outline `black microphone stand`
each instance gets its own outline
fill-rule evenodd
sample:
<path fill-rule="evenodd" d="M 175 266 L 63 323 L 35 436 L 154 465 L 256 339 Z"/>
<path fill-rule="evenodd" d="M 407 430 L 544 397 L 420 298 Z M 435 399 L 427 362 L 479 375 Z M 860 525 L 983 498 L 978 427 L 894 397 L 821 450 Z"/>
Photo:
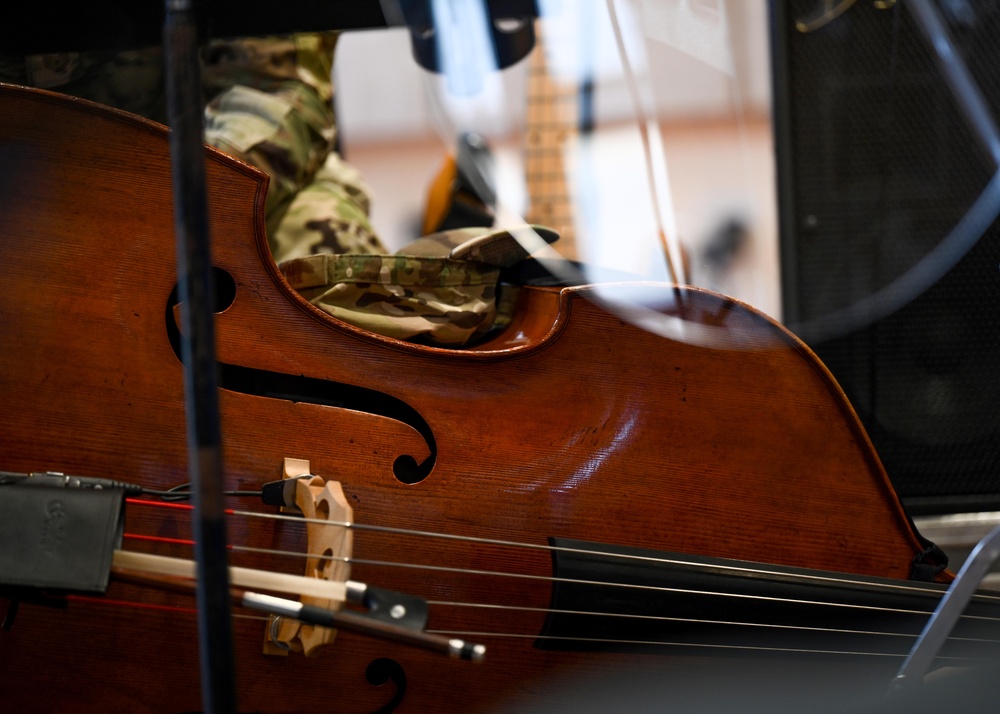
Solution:
<path fill-rule="evenodd" d="M 236 711 L 236 697 L 225 524 L 223 518 L 223 466 L 214 324 L 211 302 L 214 290 L 206 192 L 205 160 L 199 55 L 199 27 L 194 0 L 166 0 L 163 36 L 173 189 L 177 266 L 182 316 L 182 336 L 189 472 L 195 509 L 193 523 L 197 569 L 197 592 L 200 666 L 203 706 L 206 712 L 222 714 Z"/>

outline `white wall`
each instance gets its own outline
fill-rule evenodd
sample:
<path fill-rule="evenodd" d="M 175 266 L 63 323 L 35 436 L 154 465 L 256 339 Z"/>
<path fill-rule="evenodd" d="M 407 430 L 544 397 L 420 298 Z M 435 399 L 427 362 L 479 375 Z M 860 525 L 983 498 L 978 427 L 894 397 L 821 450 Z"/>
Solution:
<path fill-rule="evenodd" d="M 617 0 L 616 6 L 631 60 L 648 51 L 650 81 L 660 115 L 667 120 L 729 116 L 736 101 L 746 112 L 768 113 L 770 102 L 766 0 Z M 428 96 L 429 88 L 440 80 L 419 67 L 412 57 L 408 30 L 394 29 L 345 33 L 338 47 L 335 74 L 341 120 L 353 141 L 363 143 L 421 137 L 434 133 L 433 99 Z M 586 18 L 596 24 L 590 59 L 601 83 L 598 99 L 602 120 L 611 121 L 635 114 L 624 82 L 612 31 L 603 0 L 572 0 L 571 9 L 577 6 L 594 9 Z M 527 61 L 502 72 L 507 90 L 513 95 L 522 90 Z M 573 22 L 573 14 L 548 14 L 557 29 Z M 715 67 L 728 62 L 734 77 L 727 77 Z M 563 37 L 580 36 L 563 27 Z M 572 55 L 577 48 L 567 48 Z"/>
<path fill-rule="evenodd" d="M 694 283 L 721 290 L 776 316 L 780 313 L 772 147 L 769 128 L 770 88 L 766 0 L 616 0 L 617 15 L 644 108 L 655 113 L 663 132 L 662 164 L 670 179 L 666 218 L 692 258 Z M 411 55 L 407 29 L 347 33 L 339 44 L 335 72 L 340 120 L 347 159 L 359 166 L 375 192 L 375 225 L 392 249 L 415 237 L 429 182 L 457 129 L 476 128 L 493 141 L 505 184 L 501 192 L 515 204 L 524 188 L 519 182 L 519 128 L 523 122 L 527 60 L 486 80 L 486 89 L 473 99 L 457 99 L 441 89 L 445 81 L 420 69 Z M 604 0 L 541 0 L 548 9 L 546 35 L 575 36 L 571 29 L 581 27 L 580 8 L 593 8 L 594 26 L 577 33 L 577 47 L 563 39 L 570 57 L 585 56 L 598 80 L 595 100 L 598 123 L 594 154 L 603 158 L 588 171 L 603 207 L 594 231 L 605 244 L 600 260 L 619 255 L 621 265 L 607 266 L 630 270 L 647 260 L 649 236 L 655 234 L 651 195 L 636 119 L 641 116 L 630 92 Z M 728 270 L 710 270 L 700 261 L 705 247 L 730 218 L 743 222 L 749 239 Z M 581 50 L 579 34 L 590 36 Z"/>

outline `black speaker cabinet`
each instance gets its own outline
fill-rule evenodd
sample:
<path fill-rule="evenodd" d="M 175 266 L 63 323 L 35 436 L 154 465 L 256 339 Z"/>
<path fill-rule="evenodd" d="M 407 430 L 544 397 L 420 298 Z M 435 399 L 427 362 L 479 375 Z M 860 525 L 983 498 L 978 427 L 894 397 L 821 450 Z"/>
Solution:
<path fill-rule="evenodd" d="M 804 325 L 803 337 L 837 377 L 867 429 L 896 488 L 912 514 L 1000 508 L 1000 224 L 992 223 L 973 248 L 922 292 L 889 315 L 860 316 L 838 330 L 809 330 L 811 322 L 858 304 L 902 276 L 937 246 L 981 195 L 997 169 L 972 130 L 907 0 L 879 10 L 873 0 L 840 3 L 821 0 L 771 0 L 775 124 L 784 318 L 790 326 Z M 973 0 L 935 0 L 934 7 L 986 103 L 990 116 L 1000 125 L 1000 2 Z M 795 22 L 817 16 L 827 6 L 847 9 L 818 29 L 802 33 Z"/>

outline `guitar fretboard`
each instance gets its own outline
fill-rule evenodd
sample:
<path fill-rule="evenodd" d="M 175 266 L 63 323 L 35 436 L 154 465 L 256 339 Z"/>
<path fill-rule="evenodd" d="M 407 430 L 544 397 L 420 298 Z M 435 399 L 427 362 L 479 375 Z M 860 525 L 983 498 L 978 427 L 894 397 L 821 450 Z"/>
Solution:
<path fill-rule="evenodd" d="M 554 247 L 563 255 L 572 260 L 579 259 L 577 247 L 573 203 L 567 179 L 565 157 L 568 144 L 577 137 L 579 122 L 579 89 L 575 84 L 559 81 L 551 72 L 540 20 L 536 25 L 536 46 L 530 58 L 525 125 L 524 160 L 529 205 L 526 212 L 526 221 L 548 226 L 559 232 L 560 238 Z"/>

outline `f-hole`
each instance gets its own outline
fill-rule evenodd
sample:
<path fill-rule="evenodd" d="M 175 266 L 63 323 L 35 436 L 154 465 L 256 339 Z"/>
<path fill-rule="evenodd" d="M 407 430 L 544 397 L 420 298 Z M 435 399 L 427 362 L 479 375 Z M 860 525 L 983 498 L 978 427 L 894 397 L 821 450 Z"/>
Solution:
<path fill-rule="evenodd" d="M 386 705 L 377 710 L 372 714 L 390 714 L 396 710 L 404 698 L 407 687 L 407 679 L 405 671 L 399 663 L 389 658 L 379 658 L 371 662 L 366 669 L 366 681 L 373 686 L 382 686 L 391 681 L 396 687 L 394 695 Z"/>
<path fill-rule="evenodd" d="M 219 384 L 221 388 L 245 394 L 363 412 L 399 421 L 413 428 L 425 439 L 430 455 L 421 463 L 413 455 L 404 454 L 397 457 L 393 465 L 393 473 L 396 479 L 407 484 L 417 484 L 429 475 L 436 462 L 437 450 L 434 435 L 426 421 L 414 408 L 396 397 L 371 389 L 322 379 L 267 371 L 219 362 Z M 214 293 L 211 307 L 216 314 L 223 312 L 235 301 L 236 285 L 230 273 L 213 266 Z M 182 363 L 181 336 L 173 311 L 178 302 L 178 288 L 175 284 L 165 307 L 165 326 L 169 342 L 178 361 Z"/>

